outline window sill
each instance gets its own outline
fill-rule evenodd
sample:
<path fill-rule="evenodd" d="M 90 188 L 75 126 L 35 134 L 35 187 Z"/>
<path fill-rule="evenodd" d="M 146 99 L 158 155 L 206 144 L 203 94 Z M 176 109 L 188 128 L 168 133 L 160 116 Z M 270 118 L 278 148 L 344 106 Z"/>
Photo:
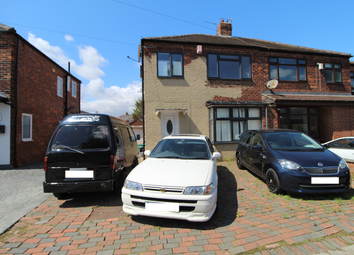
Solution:
<path fill-rule="evenodd" d="M 345 85 L 341 82 L 326 82 L 327 85 L 343 85 L 343 86 Z"/>
<path fill-rule="evenodd" d="M 163 76 L 157 76 L 157 78 L 162 79 L 184 79 L 184 76 L 180 77 L 181 76 L 173 76 L 169 77 Z"/>
<path fill-rule="evenodd" d="M 279 83 L 308 83 L 308 80 L 302 80 L 296 81 L 282 80 L 278 80 Z"/>
<path fill-rule="evenodd" d="M 253 79 L 251 78 L 235 79 L 229 78 L 210 77 L 206 78 L 209 80 L 218 80 L 229 81 L 227 80 L 234 81 L 253 81 Z"/>

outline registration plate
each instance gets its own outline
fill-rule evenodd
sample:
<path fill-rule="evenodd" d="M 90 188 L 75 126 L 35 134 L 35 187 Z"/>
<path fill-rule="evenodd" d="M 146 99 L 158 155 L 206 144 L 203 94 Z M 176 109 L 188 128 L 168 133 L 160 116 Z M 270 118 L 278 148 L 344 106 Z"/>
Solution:
<path fill-rule="evenodd" d="M 88 170 L 85 168 L 71 168 L 70 170 L 66 170 L 65 173 L 65 178 L 93 178 L 94 172 L 93 170 Z"/>
<path fill-rule="evenodd" d="M 339 177 L 312 177 L 311 180 L 311 184 L 339 184 Z"/>
<path fill-rule="evenodd" d="M 155 202 L 146 202 L 145 204 L 145 208 L 147 211 L 164 212 L 179 212 L 179 204 L 175 203 L 171 203 Z"/>

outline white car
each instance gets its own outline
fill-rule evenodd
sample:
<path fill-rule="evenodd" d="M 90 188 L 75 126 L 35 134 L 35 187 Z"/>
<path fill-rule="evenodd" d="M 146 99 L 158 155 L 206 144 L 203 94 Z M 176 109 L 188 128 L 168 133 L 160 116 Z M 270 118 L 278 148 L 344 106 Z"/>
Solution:
<path fill-rule="evenodd" d="M 336 154 L 348 162 L 354 163 L 354 137 L 343 137 L 341 138 L 335 139 L 322 144 L 324 146 L 334 153 Z"/>
<path fill-rule="evenodd" d="M 175 135 L 163 138 L 152 151 L 147 150 L 144 154 L 149 157 L 133 169 L 126 179 L 122 191 L 123 211 L 131 215 L 135 215 L 178 219 L 196 222 L 202 222 L 207 221 L 211 218 L 215 211 L 217 206 L 217 197 L 218 181 L 216 160 L 222 156 L 219 152 L 215 152 L 210 141 L 206 136 L 200 135 Z"/>

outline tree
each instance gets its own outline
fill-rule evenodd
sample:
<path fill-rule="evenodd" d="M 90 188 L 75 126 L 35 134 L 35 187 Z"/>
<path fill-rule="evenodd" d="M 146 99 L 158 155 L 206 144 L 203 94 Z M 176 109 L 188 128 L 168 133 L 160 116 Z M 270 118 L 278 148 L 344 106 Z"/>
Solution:
<path fill-rule="evenodd" d="M 133 111 L 132 116 L 134 120 L 141 119 L 143 118 L 143 102 L 142 98 L 139 98 L 139 99 L 135 101 L 135 107 Z"/>

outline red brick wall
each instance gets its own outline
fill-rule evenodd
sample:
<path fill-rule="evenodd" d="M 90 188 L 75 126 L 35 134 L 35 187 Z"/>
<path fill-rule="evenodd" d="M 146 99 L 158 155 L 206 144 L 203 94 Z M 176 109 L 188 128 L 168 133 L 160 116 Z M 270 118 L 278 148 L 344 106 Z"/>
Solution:
<path fill-rule="evenodd" d="M 11 130 L 15 131 L 15 117 L 17 122 L 16 133 L 16 137 L 14 136 L 15 132 L 12 132 L 11 153 L 11 166 L 20 165 L 40 160 L 43 160 L 47 146 L 52 134 L 59 123 L 65 115 L 66 82 L 68 73 L 21 37 L 20 36 L 17 78 L 17 108 L 13 107 L 11 111 L 12 119 L 12 126 Z M 16 34 L 0 34 L 0 91 L 9 90 L 11 95 L 11 102 L 14 106 L 16 102 L 15 94 L 17 38 Z M 67 108 L 76 107 L 67 114 L 80 112 L 80 87 L 81 81 L 71 76 L 71 81 L 77 82 L 77 94 L 76 98 L 72 97 L 72 89 L 68 92 L 67 101 Z M 32 141 L 22 141 L 22 113 L 32 114 Z M 63 97 L 57 96 L 57 76 L 63 78 L 63 89 L 64 93 Z M 17 156 L 16 160 L 13 155 Z"/>
<path fill-rule="evenodd" d="M 65 105 L 67 72 L 30 45 L 26 41 L 21 40 L 19 48 L 19 67 L 18 84 L 17 135 L 16 139 L 17 145 L 17 164 L 19 165 L 30 162 L 43 159 L 46 151 L 47 146 L 52 134 L 59 123 L 65 116 Z M 32 114 L 33 127 L 32 138 L 33 141 L 26 142 L 22 141 L 22 113 Z M 77 97 L 73 98 L 71 94 L 72 90 L 68 93 L 68 101 L 67 108 L 75 107 L 74 112 L 80 112 L 80 81 L 72 77 L 71 80 L 77 82 Z M 63 97 L 57 96 L 57 77 L 63 78 Z"/>
<path fill-rule="evenodd" d="M 7 95 L 6 91 L 10 91 L 11 87 L 11 83 L 13 86 L 14 79 L 13 79 L 15 72 L 16 49 L 15 44 L 16 46 L 16 38 L 13 34 L 7 33 L 9 34 L 1 34 L 0 37 L 0 92 L 5 92 Z"/>

